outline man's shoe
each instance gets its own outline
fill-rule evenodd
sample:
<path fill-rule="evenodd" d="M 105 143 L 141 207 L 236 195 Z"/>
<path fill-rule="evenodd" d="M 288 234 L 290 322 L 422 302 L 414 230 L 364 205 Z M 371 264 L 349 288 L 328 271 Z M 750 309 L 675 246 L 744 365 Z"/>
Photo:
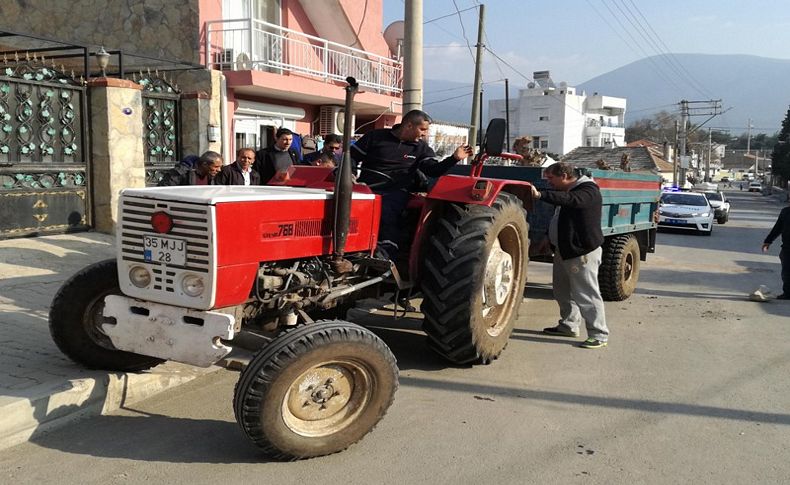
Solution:
<path fill-rule="evenodd" d="M 589 338 L 580 344 L 580 347 L 588 349 L 596 349 L 601 348 L 607 346 L 607 342 L 598 340 L 593 338 Z"/>
<path fill-rule="evenodd" d="M 565 326 L 557 325 L 559 326 L 544 328 L 543 333 L 548 335 L 570 337 L 579 337 L 579 331 L 574 331 Z"/>
<path fill-rule="evenodd" d="M 784 294 L 782 294 L 778 296 L 775 298 L 778 300 L 790 300 L 790 295 Z"/>

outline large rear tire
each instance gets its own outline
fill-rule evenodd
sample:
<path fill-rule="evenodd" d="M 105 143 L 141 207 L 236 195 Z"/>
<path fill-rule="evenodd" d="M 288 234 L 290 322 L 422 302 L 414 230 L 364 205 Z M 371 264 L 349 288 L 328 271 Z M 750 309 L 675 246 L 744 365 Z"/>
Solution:
<path fill-rule="evenodd" d="M 318 322 L 290 329 L 278 336 L 256 355 L 241 375 L 234 391 L 234 410 L 237 421 L 247 436 L 268 455 L 276 459 L 294 460 L 336 453 L 359 441 L 381 420 L 392 403 L 398 386 L 398 371 L 394 357 L 385 343 L 368 330 L 348 322 L 337 320 Z"/>
<path fill-rule="evenodd" d="M 136 371 L 148 369 L 164 361 L 160 359 L 118 350 L 112 344 L 109 337 L 102 331 L 104 299 L 107 295 L 121 295 L 118 281 L 116 260 L 112 259 L 93 264 L 82 269 L 63 284 L 54 297 L 49 314 L 49 326 L 51 335 L 55 343 L 62 352 L 72 360 L 89 368 L 116 371 Z"/>
<path fill-rule="evenodd" d="M 599 270 L 599 282 L 602 298 L 606 301 L 622 301 L 630 297 L 637 285 L 640 271 L 640 247 L 634 235 L 623 235 L 607 238 L 603 246 L 602 261 Z"/>
<path fill-rule="evenodd" d="M 519 307 L 523 299 L 528 257 L 528 226 L 525 212 L 520 200 L 512 194 L 501 193 L 491 207 L 448 203 L 444 213 L 433 226 L 435 230 L 428 242 L 424 257 L 421 287 L 424 294 L 422 309 L 424 316 L 423 328 L 428 336 L 430 347 L 450 361 L 457 364 L 479 363 L 487 364 L 498 357 L 504 349 L 513 330 Z"/>

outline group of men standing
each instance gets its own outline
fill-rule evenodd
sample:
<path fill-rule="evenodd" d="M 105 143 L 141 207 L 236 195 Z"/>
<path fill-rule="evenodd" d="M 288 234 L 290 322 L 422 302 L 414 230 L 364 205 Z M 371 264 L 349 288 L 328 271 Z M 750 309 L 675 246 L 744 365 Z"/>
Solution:
<path fill-rule="evenodd" d="M 222 156 L 214 151 L 207 151 L 195 160 L 193 166 L 181 163 L 165 174 L 158 185 L 163 186 L 186 185 L 259 185 L 268 183 L 276 174 L 286 172 L 289 167 L 300 164 L 305 165 L 334 167 L 340 160 L 342 153 L 342 138 L 335 134 L 327 135 L 321 150 L 308 154 L 300 161 L 299 155 L 291 146 L 293 142 L 293 132 L 285 128 L 279 128 L 275 135 L 275 142 L 272 146 L 256 151 L 251 148 L 241 148 L 237 150 L 236 159 L 233 163 L 223 166 Z"/>

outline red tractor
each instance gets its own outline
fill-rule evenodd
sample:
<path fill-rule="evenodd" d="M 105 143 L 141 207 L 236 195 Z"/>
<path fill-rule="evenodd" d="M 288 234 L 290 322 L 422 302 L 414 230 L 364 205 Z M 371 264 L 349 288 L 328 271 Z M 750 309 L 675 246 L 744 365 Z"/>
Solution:
<path fill-rule="evenodd" d="M 422 291 L 425 330 L 430 347 L 455 364 L 489 363 L 501 354 L 512 331 L 523 294 L 528 256 L 528 231 L 525 208 L 530 190 L 527 182 L 479 178 L 484 157 L 501 153 L 505 120 L 494 120 L 469 176 L 448 175 L 439 178 L 427 194 L 415 195 L 408 210 L 415 223 L 407 268 L 375 256 L 381 201 L 366 185 L 353 183 L 347 140 L 344 160 L 336 172 L 320 167 L 297 167 L 286 179 L 285 186 L 205 186 L 125 189 L 121 196 L 117 233 L 118 257 L 83 268 L 61 287 L 50 310 L 50 328 L 55 343 L 70 358 L 86 367 L 118 371 L 140 371 L 169 360 L 207 367 L 223 359 L 237 342 L 255 341 L 257 351 L 235 387 L 234 410 L 238 423 L 249 438 L 274 458 L 293 459 L 324 455 L 345 449 L 368 433 L 387 412 L 398 386 L 398 368 L 388 346 L 369 330 L 339 318 L 354 301 L 390 285 L 404 291 Z M 351 112 L 357 83 L 351 77 L 346 92 L 346 113 Z M 344 133 L 352 133 L 350 115 Z"/>

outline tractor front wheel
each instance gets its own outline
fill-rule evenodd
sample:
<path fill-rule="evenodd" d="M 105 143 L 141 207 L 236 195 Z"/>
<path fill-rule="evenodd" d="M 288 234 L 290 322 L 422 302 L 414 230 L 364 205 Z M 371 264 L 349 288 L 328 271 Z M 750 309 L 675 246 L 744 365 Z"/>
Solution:
<path fill-rule="evenodd" d="M 385 343 L 368 330 L 349 322 L 336 320 L 318 322 L 286 330 L 260 351 L 241 374 L 234 393 L 234 410 L 237 421 L 247 436 L 268 455 L 276 459 L 291 460 L 320 456 L 342 451 L 368 434 L 383 417 L 393 401 L 398 385 L 398 371 L 394 357 Z"/>
<path fill-rule="evenodd" d="M 104 302 L 104 298 L 109 295 L 120 295 L 116 260 L 110 259 L 93 264 L 82 269 L 63 284 L 54 297 L 49 314 L 49 326 L 51 335 L 58 348 L 72 360 L 89 368 L 113 371 L 138 371 L 147 369 L 164 361 L 160 359 L 132 353 L 116 349 L 102 329 Z"/>

